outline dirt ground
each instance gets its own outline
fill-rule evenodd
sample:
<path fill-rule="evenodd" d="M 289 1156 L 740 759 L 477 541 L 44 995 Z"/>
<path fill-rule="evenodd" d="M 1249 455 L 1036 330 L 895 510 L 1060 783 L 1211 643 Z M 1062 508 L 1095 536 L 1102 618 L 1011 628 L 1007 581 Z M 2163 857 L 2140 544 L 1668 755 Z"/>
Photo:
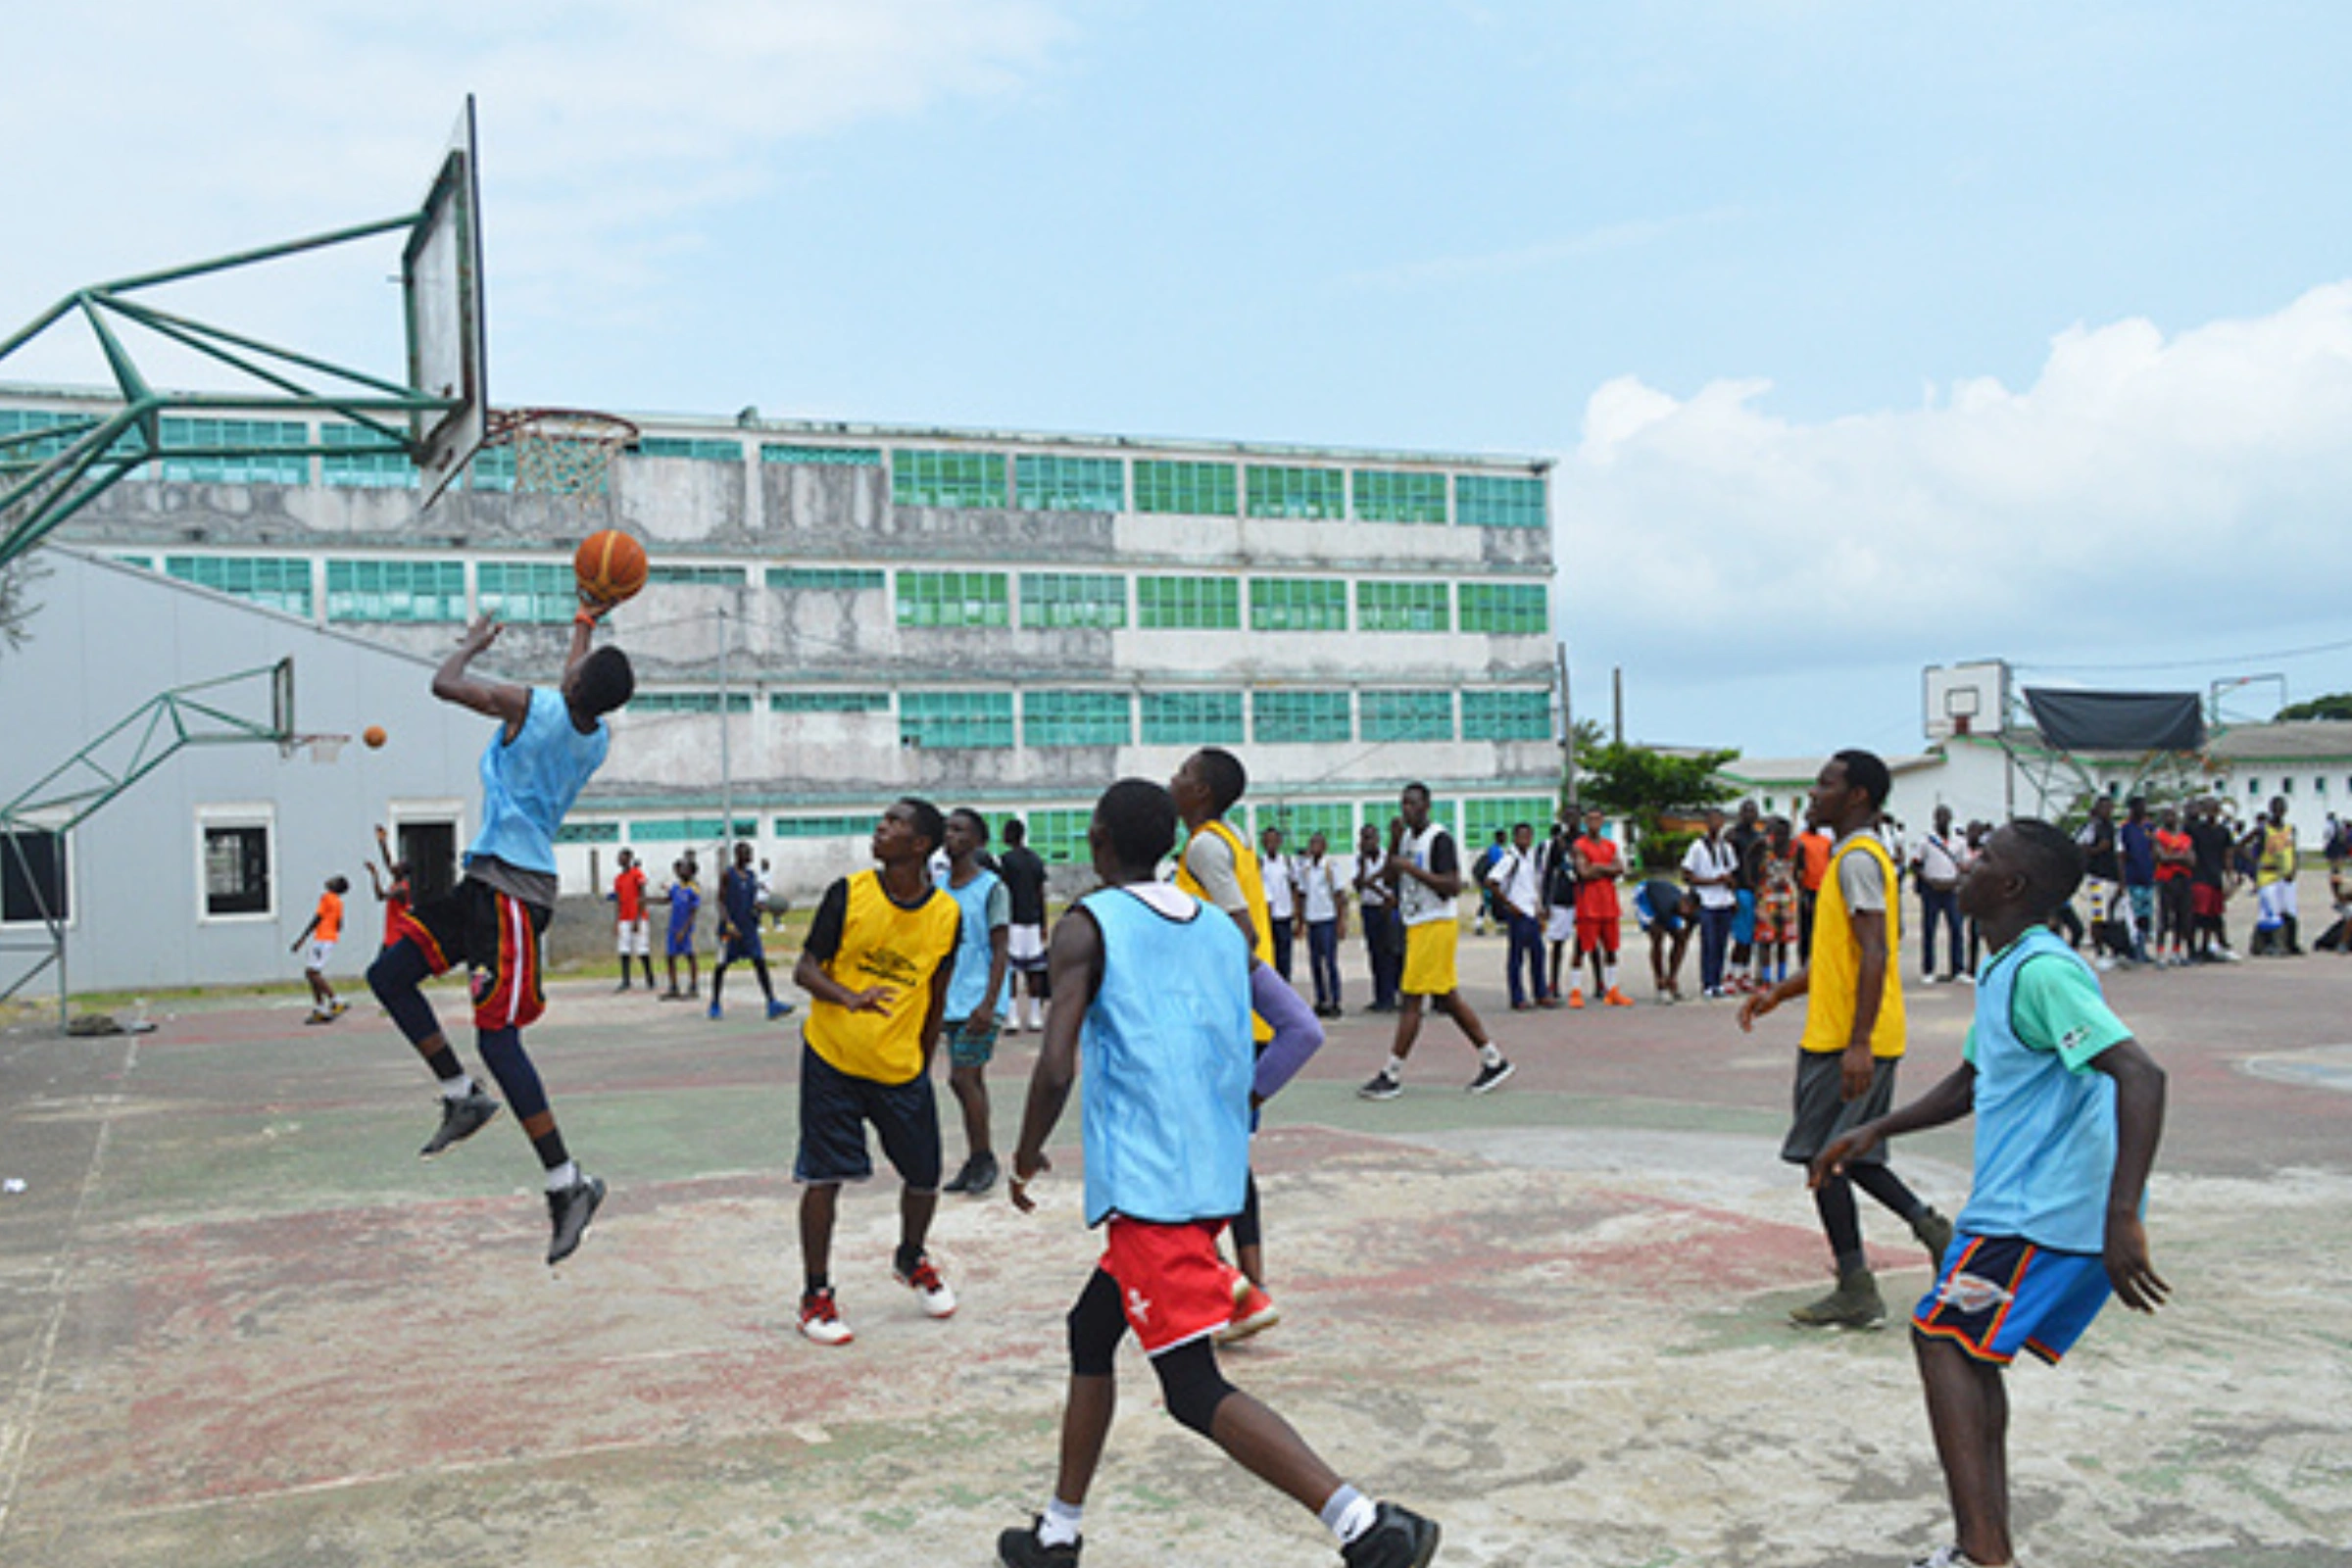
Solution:
<path fill-rule="evenodd" d="M 439 1162 L 415 1157 L 437 1113 L 426 1074 L 371 1004 L 314 1029 L 293 998 L 170 1004 L 153 1034 L 65 1041 L 35 1021 L 0 1039 L 0 1177 L 24 1187 L 0 1194 L 0 1564 L 267 1565 L 988 1564 L 997 1531 L 1043 1505 L 1066 1366 L 1061 1320 L 1095 1255 L 1078 1212 L 1074 1120 L 1034 1217 L 1003 1200 L 946 1200 L 933 1245 L 963 1308 L 933 1323 L 888 1276 L 896 1207 L 886 1187 L 848 1194 L 834 1270 L 856 1344 L 820 1350 L 795 1334 L 794 1028 L 561 982 L 533 1047 L 573 1148 L 612 1191 L 579 1256 L 551 1272 L 534 1161 L 508 1118 Z M 1443 1521 L 1442 1564 L 1880 1566 L 1950 1536 L 1904 1332 L 1803 1334 L 1785 1315 L 1826 1284 L 1828 1257 L 1795 1174 L 1776 1161 L 1796 1024 L 1785 1015 L 1742 1037 L 1727 1004 L 1514 1014 L 1502 1004 L 1500 943 L 1464 943 L 1469 993 L 1521 1071 L 1492 1097 L 1463 1095 L 1472 1057 L 1443 1022 L 1426 1035 L 1401 1101 L 1367 1104 L 1351 1091 L 1386 1055 L 1388 1021 L 1353 1010 L 1269 1118 L 1257 1148 L 1281 1326 L 1226 1357 L 1228 1375 L 1284 1412 L 1348 1477 Z M 2014 1487 L 2026 1562 L 2275 1568 L 2352 1561 L 2352 961 L 2323 957 L 2110 977 L 2110 996 L 2171 1072 L 2172 1115 L 2151 1200 L 2151 1235 L 2176 1304 L 2152 1320 L 2110 1308 L 2064 1367 L 2012 1373 Z M 1166 1419 L 1145 1362 L 1127 1350 L 1120 1411 L 1087 1523 L 1090 1566 L 1334 1561 L 1320 1526 Z M 1954 1063 L 1973 992 L 1912 987 L 1914 1092 Z M 1947 1130 L 1898 1149 L 1896 1165 L 1949 1213 L 1966 1195 L 1967 1133 Z M 1890 1215 L 1865 1214 L 1890 1302 L 1915 1298 L 1928 1263 Z M 1008 1145 L 1035 1037 L 1001 1050 L 996 1127 Z M 1350 1001 L 1366 1001 L 1359 950 L 1350 945 Z"/>

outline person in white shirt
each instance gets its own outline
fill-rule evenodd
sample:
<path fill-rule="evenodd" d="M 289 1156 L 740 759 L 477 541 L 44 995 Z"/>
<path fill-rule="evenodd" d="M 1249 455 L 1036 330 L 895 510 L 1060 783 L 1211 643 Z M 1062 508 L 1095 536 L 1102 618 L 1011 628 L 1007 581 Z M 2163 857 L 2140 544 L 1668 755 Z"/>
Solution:
<path fill-rule="evenodd" d="M 1353 879 L 1374 997 L 1367 1010 L 1376 1013 L 1394 1012 L 1397 1009 L 1398 985 L 1403 956 L 1403 937 L 1394 892 L 1386 877 L 1387 855 L 1377 826 L 1367 821 L 1359 830 Z"/>
<path fill-rule="evenodd" d="M 1723 998 L 1726 960 L 1737 906 L 1735 883 L 1738 867 L 1737 854 L 1724 838 L 1724 813 L 1718 809 L 1707 810 L 1705 835 L 1691 843 L 1682 862 L 1687 881 L 1697 896 L 1703 995 L 1711 999 Z"/>
<path fill-rule="evenodd" d="M 1913 849 L 1910 861 L 1919 895 L 1922 917 L 1922 983 L 1950 983 L 1955 979 L 1962 957 L 1962 927 L 1956 893 L 1965 867 L 1966 848 L 1952 835 L 1952 812 L 1948 806 L 1939 805 L 1935 808 L 1932 828 Z M 1939 977 L 1936 960 L 1938 925 L 1944 927 L 1949 940 L 1945 965 Z"/>
<path fill-rule="evenodd" d="M 1272 967 L 1286 982 L 1291 980 L 1297 923 L 1296 871 L 1293 858 L 1282 850 L 1284 836 L 1280 827 L 1268 826 L 1261 832 L 1260 876 L 1265 896 L 1273 952 Z"/>
<path fill-rule="evenodd" d="M 1510 843 L 1491 866 L 1486 876 L 1507 938 L 1506 976 L 1512 1011 L 1532 1009 L 1544 995 L 1542 929 L 1537 913 L 1541 903 L 1541 881 L 1533 842 L 1532 824 L 1521 822 L 1513 826 Z"/>
<path fill-rule="evenodd" d="M 1396 896 L 1405 933 L 1405 958 L 1400 982 L 1401 1000 L 1390 1059 L 1357 1093 L 1362 1099 L 1389 1101 L 1400 1096 L 1402 1068 L 1418 1037 L 1425 1004 L 1450 1017 L 1479 1054 L 1480 1070 L 1466 1088 L 1472 1094 L 1488 1094 L 1511 1076 L 1514 1068 L 1491 1039 L 1458 986 L 1457 956 L 1460 931 L 1457 900 L 1465 885 L 1460 854 L 1451 834 L 1431 819 L 1431 796 L 1426 786 L 1415 781 L 1400 793 L 1400 818 L 1393 825 L 1386 874 Z"/>
<path fill-rule="evenodd" d="M 1322 1017 L 1338 1017 L 1343 1013 L 1338 956 L 1339 943 L 1346 933 L 1346 899 L 1337 862 L 1329 858 L 1327 841 L 1323 833 L 1310 834 L 1306 855 L 1294 861 L 1300 913 L 1307 934 L 1315 1012 Z"/>

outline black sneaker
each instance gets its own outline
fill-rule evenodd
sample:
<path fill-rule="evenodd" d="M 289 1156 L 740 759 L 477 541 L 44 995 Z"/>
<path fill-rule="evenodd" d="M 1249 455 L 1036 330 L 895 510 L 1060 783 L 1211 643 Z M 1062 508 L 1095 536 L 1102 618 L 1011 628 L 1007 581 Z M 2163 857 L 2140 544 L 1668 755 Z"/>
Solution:
<path fill-rule="evenodd" d="M 958 1177 L 964 1185 L 957 1190 L 974 1197 L 982 1197 L 993 1189 L 1001 1175 L 1000 1163 L 992 1153 L 975 1155 L 968 1159 Z"/>
<path fill-rule="evenodd" d="M 1004 1568 L 1077 1568 L 1083 1540 L 1050 1546 L 1040 1543 L 1039 1532 L 1044 1518 L 1034 1516 L 1032 1525 L 1026 1529 L 1007 1529 L 999 1536 L 998 1558 Z"/>
<path fill-rule="evenodd" d="M 1372 1101 L 1392 1101 L 1401 1094 L 1401 1082 L 1384 1069 L 1357 1089 L 1357 1097 Z"/>
<path fill-rule="evenodd" d="M 471 1136 L 496 1116 L 501 1108 L 501 1102 L 484 1093 L 477 1084 L 463 1099 L 453 1100 L 444 1097 L 442 1101 L 442 1120 L 435 1134 L 419 1151 L 420 1157 L 430 1158 Z"/>
<path fill-rule="evenodd" d="M 1483 1065 L 1477 1075 L 1466 1087 L 1467 1093 L 1483 1095 L 1496 1088 L 1513 1074 L 1515 1067 L 1506 1059 L 1500 1059 L 1491 1065 Z"/>
<path fill-rule="evenodd" d="M 583 1173 L 569 1187 L 547 1194 L 552 1229 L 551 1242 L 547 1261 L 552 1266 L 569 1256 L 578 1248 L 588 1225 L 606 1193 L 606 1184 L 600 1179 Z"/>
<path fill-rule="evenodd" d="M 942 1192 L 949 1194 L 964 1194 L 971 1191 L 971 1182 L 974 1171 L 975 1161 L 969 1158 L 955 1176 L 943 1184 Z"/>
<path fill-rule="evenodd" d="M 1348 1568 L 1425 1568 L 1434 1558 L 1442 1534 L 1437 1523 L 1392 1503 L 1380 1502 L 1373 1527 L 1341 1551 Z"/>

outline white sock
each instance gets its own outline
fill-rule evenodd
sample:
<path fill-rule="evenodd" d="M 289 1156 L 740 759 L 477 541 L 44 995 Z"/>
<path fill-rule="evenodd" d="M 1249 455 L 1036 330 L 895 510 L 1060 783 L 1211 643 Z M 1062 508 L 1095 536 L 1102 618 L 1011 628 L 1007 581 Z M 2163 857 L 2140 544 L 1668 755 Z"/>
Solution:
<path fill-rule="evenodd" d="M 1490 1040 L 1478 1048 L 1480 1059 L 1483 1066 L 1490 1067 L 1500 1065 L 1504 1058 L 1498 1048 Z"/>
<path fill-rule="evenodd" d="M 1614 961 L 1604 964 L 1604 981 L 1605 991 L 1614 992 L 1618 986 L 1618 966 Z"/>
<path fill-rule="evenodd" d="M 1318 1511 L 1320 1519 L 1333 1533 L 1342 1546 L 1351 1544 L 1372 1527 L 1377 1517 L 1377 1504 L 1350 1485 L 1343 1484 Z"/>
<path fill-rule="evenodd" d="M 562 1164 L 549 1170 L 546 1175 L 546 1191 L 557 1192 L 568 1189 L 578 1181 L 580 1174 L 575 1161 L 567 1159 Z"/>
<path fill-rule="evenodd" d="M 1393 1081 L 1400 1082 L 1404 1066 L 1404 1058 L 1392 1054 L 1383 1069 L 1383 1075 Z"/>
<path fill-rule="evenodd" d="M 1077 1543 L 1081 1533 L 1082 1505 L 1067 1505 L 1056 1496 L 1050 1499 L 1037 1528 L 1039 1544 L 1048 1547 Z"/>
<path fill-rule="evenodd" d="M 439 1089 L 442 1096 L 447 1100 L 454 1102 L 463 1100 L 472 1093 L 474 1085 L 468 1074 L 461 1073 L 457 1077 L 439 1081 Z"/>

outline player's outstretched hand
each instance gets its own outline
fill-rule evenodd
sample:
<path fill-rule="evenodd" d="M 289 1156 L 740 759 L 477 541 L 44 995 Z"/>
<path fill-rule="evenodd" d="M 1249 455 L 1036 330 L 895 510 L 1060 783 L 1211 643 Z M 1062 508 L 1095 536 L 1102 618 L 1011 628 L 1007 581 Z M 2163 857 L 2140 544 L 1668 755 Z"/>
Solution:
<path fill-rule="evenodd" d="M 1006 1186 L 1007 1194 L 1017 1210 L 1024 1213 L 1035 1212 L 1036 1204 L 1027 1192 L 1029 1184 L 1036 1176 L 1052 1169 L 1051 1160 L 1041 1152 L 1036 1156 L 1033 1164 L 1026 1161 L 1016 1152 Z"/>
<path fill-rule="evenodd" d="M 488 649 L 497 639 L 503 627 L 493 612 L 486 612 L 477 617 L 468 627 L 461 639 L 460 646 L 471 655 L 476 655 Z"/>
<path fill-rule="evenodd" d="M 2143 1224 L 2136 1215 L 2111 1215 L 2107 1224 L 2103 1262 L 2118 1299 L 2130 1309 L 2151 1313 L 2168 1298 L 2171 1287 L 2153 1269 Z"/>
<path fill-rule="evenodd" d="M 616 608 L 617 601 L 610 601 L 597 597 L 584 587 L 577 589 L 578 610 L 576 617 L 592 623 L 599 621 Z"/>
<path fill-rule="evenodd" d="M 1872 1125 L 1866 1124 L 1840 1135 L 1813 1157 L 1808 1166 L 1808 1188 L 1816 1190 L 1832 1177 L 1841 1175 L 1853 1160 L 1867 1153 L 1883 1140 Z"/>
<path fill-rule="evenodd" d="M 1742 1002 L 1737 1020 L 1741 1032 L 1752 1032 L 1755 1020 L 1773 1011 L 1780 1004 L 1777 990 L 1769 988 L 1752 994 Z"/>

